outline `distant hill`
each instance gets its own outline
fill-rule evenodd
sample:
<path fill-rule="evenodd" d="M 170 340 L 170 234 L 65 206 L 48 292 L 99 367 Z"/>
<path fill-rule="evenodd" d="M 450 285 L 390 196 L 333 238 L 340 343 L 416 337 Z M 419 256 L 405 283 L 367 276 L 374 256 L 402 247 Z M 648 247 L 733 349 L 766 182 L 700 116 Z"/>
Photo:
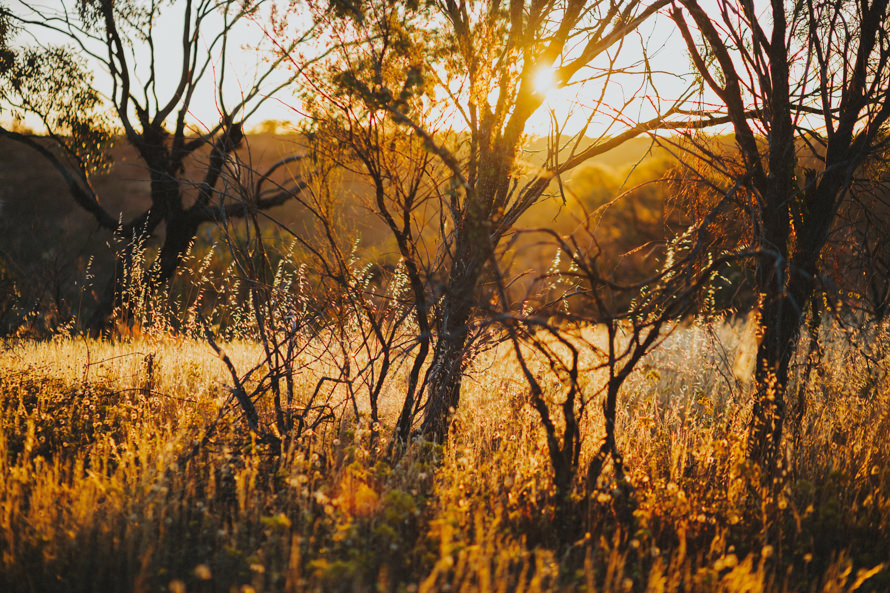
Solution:
<path fill-rule="evenodd" d="M 669 155 L 664 150 L 655 145 L 650 137 L 642 136 L 630 140 L 616 148 L 596 157 L 590 161 L 598 166 L 618 171 L 623 171 L 654 156 L 663 158 Z M 526 159 L 531 162 L 536 162 L 535 156 L 546 154 L 548 143 L 547 138 L 531 138 L 524 148 L 527 155 Z M 574 146 L 574 142 L 570 143 L 567 137 L 563 142 L 561 158 L 568 158 L 571 150 Z M 577 151 L 583 150 L 593 144 L 594 140 L 585 137 L 578 145 Z"/>
<path fill-rule="evenodd" d="M 111 259 L 110 235 L 96 226 L 95 220 L 74 203 L 60 175 L 32 150 L 6 139 L 0 139 L 0 308 L 0 332 L 30 311 L 39 316 L 56 309 L 61 317 L 75 315 L 77 307 L 86 307 L 92 300 L 90 283 L 95 287 L 109 274 L 106 267 Z M 122 140 L 112 148 L 113 163 L 108 172 L 94 178 L 94 186 L 105 208 L 126 220 L 149 205 L 149 175 L 134 149 Z M 264 171 L 282 157 L 305 151 L 303 137 L 294 134 L 253 133 L 239 153 L 258 171 Z M 650 157 L 651 141 L 647 138 L 639 138 L 593 160 L 596 166 L 612 171 L 624 171 Z M 380 221 L 358 207 L 349 217 L 369 247 L 387 250 Z M 286 205 L 270 213 L 284 224 L 300 227 L 300 215 L 296 206 Z M 527 160 L 531 162 L 546 149 L 546 139 L 532 139 L 526 148 Z M 343 192 L 353 195 L 366 191 L 364 184 L 345 179 Z M 193 178 L 196 185 L 201 181 L 199 168 L 184 171 L 184 176 Z M 293 170 L 279 172 L 283 176 L 296 174 Z M 198 161 L 207 157 L 207 151 L 196 156 Z"/>

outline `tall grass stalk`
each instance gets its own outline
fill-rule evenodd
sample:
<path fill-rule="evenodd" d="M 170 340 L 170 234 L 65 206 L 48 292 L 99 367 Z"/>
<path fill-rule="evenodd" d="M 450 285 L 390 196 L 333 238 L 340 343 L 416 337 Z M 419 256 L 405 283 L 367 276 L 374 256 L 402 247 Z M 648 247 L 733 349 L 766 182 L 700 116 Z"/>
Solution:
<path fill-rule="evenodd" d="M 821 333 L 822 358 L 799 391 L 807 397 L 799 435 L 787 439 L 781 475 L 768 485 L 744 455 L 751 388 L 732 373 L 742 327 L 725 322 L 675 327 L 663 346 L 645 359 L 621 392 L 618 433 L 628 481 L 616 482 L 607 470 L 595 485 L 577 489 L 572 502 L 577 523 L 569 538 L 552 524 L 556 506 L 543 432 L 517 369 L 500 348 L 481 353 L 470 372 L 454 430 L 446 447 L 415 441 L 403 454 L 390 456 L 383 430 L 362 410 L 348 405 L 348 388 L 333 384 L 327 397 L 336 419 L 304 434 L 279 456 L 250 441 L 231 399 L 230 375 L 204 342 L 160 332 L 115 342 L 64 337 L 43 341 L 7 341 L 0 348 L 0 591 L 602 591 L 613 592 L 700 591 L 881 591 L 890 588 L 884 565 L 890 560 L 890 395 L 887 384 L 886 329 L 855 334 L 836 327 Z M 306 399 L 331 364 L 307 351 L 295 379 L 295 393 Z M 381 396 L 379 422 L 389 427 L 397 417 L 405 377 L 389 382 Z M 246 369 L 263 360 L 262 347 L 247 339 L 224 345 L 236 367 Z M 583 456 L 593 456 L 602 436 L 601 420 L 591 413 L 585 418 Z M 184 456 L 224 409 L 214 435 L 195 457 Z M 260 399 L 259 414 L 272 414 L 268 401 Z M 545 383 L 556 401 L 560 385 Z M 593 387 L 600 377 L 583 378 Z"/>

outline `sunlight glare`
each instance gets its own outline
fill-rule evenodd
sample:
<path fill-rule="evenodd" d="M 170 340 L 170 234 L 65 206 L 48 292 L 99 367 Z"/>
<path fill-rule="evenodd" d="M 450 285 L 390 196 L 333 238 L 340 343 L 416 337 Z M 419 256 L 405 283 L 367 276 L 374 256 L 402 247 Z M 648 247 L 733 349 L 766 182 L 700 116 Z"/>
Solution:
<path fill-rule="evenodd" d="M 557 88 L 556 77 L 556 72 L 552 65 L 548 65 L 537 68 L 533 78 L 533 87 L 536 93 L 546 96 L 547 95 Z"/>

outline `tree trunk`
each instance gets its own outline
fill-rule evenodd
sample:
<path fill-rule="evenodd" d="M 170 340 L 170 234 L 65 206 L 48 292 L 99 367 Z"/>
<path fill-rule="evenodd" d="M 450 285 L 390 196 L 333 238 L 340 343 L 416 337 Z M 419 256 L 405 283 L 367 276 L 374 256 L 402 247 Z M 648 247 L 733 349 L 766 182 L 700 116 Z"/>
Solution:
<path fill-rule="evenodd" d="M 197 234 L 199 224 L 187 213 L 180 213 L 167 219 L 165 239 L 159 255 L 158 269 L 152 281 L 159 286 L 170 280 L 190 247 Z"/>
<path fill-rule="evenodd" d="M 788 379 L 789 364 L 798 338 L 802 316 L 792 297 L 776 295 L 781 290 L 773 290 L 771 294 L 763 296 L 765 302 L 761 314 L 761 324 L 762 340 L 758 348 L 755 373 L 757 389 L 753 410 L 749 448 L 750 457 L 771 467 L 776 460 L 780 448 L 786 408 L 785 395 Z"/>
<path fill-rule="evenodd" d="M 483 251 L 470 246 L 466 236 L 460 243 L 463 248 L 458 248 L 446 291 L 442 314 L 438 329 L 438 338 L 431 362 L 427 401 L 421 431 L 427 438 L 436 442 L 445 442 L 453 413 L 458 407 L 466 354 L 469 325 L 475 306 L 475 296 L 483 261 Z"/>
<path fill-rule="evenodd" d="M 778 249 L 777 261 L 771 258 L 758 265 L 758 287 L 761 293 L 762 305 L 760 330 L 762 339 L 758 348 L 755 376 L 758 389 L 753 410 L 749 448 L 750 457 L 773 469 L 778 458 L 783 433 L 787 404 L 785 396 L 788 385 L 790 363 L 798 343 L 803 322 L 815 289 L 819 254 L 825 242 L 832 217 L 826 212 L 832 204 L 831 195 L 813 191 L 807 194 L 809 209 L 806 216 L 799 217 L 796 232 L 797 245 L 789 256 L 786 249 Z M 789 215 L 785 214 L 781 228 L 766 228 L 774 239 L 787 242 Z"/>

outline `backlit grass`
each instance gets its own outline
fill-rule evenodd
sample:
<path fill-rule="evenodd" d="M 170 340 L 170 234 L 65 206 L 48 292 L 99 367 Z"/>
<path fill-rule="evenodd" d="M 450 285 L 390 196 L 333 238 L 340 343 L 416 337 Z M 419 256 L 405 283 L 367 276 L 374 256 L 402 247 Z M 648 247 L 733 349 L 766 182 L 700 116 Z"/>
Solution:
<path fill-rule="evenodd" d="M 824 332 L 822 361 L 808 374 L 801 363 L 791 393 L 805 396 L 799 431 L 788 430 L 782 472 L 771 485 L 745 457 L 750 387 L 731 372 L 737 353 L 738 326 L 695 324 L 678 329 L 640 367 L 622 393 L 618 432 L 628 471 L 628 482 L 617 482 L 608 471 L 593 485 L 578 484 L 565 522 L 559 525 L 543 433 L 517 368 L 498 349 L 483 354 L 469 374 L 452 438 L 445 447 L 417 441 L 399 455 L 387 442 L 401 383 L 391 384 L 380 428 L 355 415 L 336 389 L 328 399 L 337 418 L 304 436 L 279 457 L 251 441 L 230 399 L 230 376 L 205 343 L 164 336 L 113 343 L 74 338 L 5 342 L 0 351 L 0 591 L 715 591 L 719 592 L 890 590 L 890 577 L 881 567 L 890 560 L 890 418 L 885 333 L 872 329 L 869 338 L 837 330 Z M 583 420 L 586 457 L 598 447 L 602 432 L 598 401 L 592 401 Z M 237 368 L 245 369 L 261 360 L 259 347 L 243 341 L 225 346 Z M 307 394 L 326 368 L 308 355 L 296 378 L 299 393 Z M 186 455 L 220 416 L 208 445 L 193 457 Z M 553 383 L 551 398 L 559 400 L 559 384 Z M 599 378 L 587 377 L 590 393 Z"/>

